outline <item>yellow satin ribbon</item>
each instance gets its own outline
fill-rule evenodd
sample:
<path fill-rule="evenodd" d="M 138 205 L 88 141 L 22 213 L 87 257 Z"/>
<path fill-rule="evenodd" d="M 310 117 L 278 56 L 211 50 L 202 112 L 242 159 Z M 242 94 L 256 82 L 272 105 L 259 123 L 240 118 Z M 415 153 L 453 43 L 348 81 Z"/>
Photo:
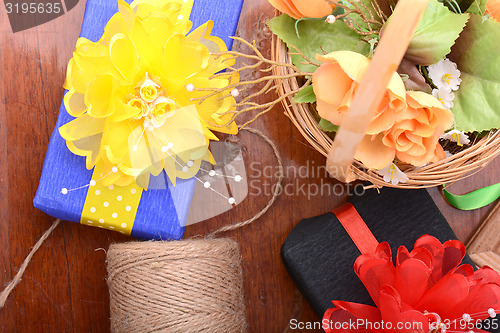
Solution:
<path fill-rule="evenodd" d="M 92 180 L 95 181 L 95 185 L 89 187 L 81 217 L 80 223 L 83 224 L 102 228 L 117 231 L 125 234 L 130 235 L 141 198 L 143 189 L 133 183 L 127 186 L 119 186 L 115 185 L 103 186 L 100 180 L 107 175 L 103 173 L 104 163 L 98 163 L 94 169 Z"/>

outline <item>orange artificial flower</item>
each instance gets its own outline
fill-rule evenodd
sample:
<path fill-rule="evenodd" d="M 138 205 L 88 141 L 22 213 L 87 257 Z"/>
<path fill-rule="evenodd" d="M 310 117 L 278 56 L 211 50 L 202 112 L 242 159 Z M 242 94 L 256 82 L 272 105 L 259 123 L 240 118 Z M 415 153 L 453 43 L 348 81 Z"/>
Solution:
<path fill-rule="evenodd" d="M 489 15 L 498 22 L 500 22 L 500 0 L 488 0 L 486 8 Z"/>
<path fill-rule="evenodd" d="M 332 13 L 334 5 L 329 3 L 325 0 L 269 0 L 270 4 L 280 11 L 290 16 L 295 19 L 299 19 L 305 17 L 316 18 L 320 18 L 328 15 Z"/>
<path fill-rule="evenodd" d="M 432 96 L 424 92 L 408 91 L 406 97 L 407 105 L 395 113 L 395 123 L 391 129 L 374 135 L 366 135 L 359 147 L 355 157 L 363 163 L 367 168 L 381 169 L 393 162 L 395 156 L 401 161 L 416 166 L 420 166 L 446 158 L 446 156 L 438 140 L 443 135 L 445 130 L 453 126 L 453 115 L 451 111 L 442 107 L 441 103 Z"/>
<path fill-rule="evenodd" d="M 433 161 L 444 158 L 444 153 L 438 142 L 440 137 L 453 123 L 453 117 L 451 111 L 444 109 L 439 101 L 431 95 L 421 92 L 407 92 L 400 76 L 394 73 L 380 107 L 371 122 L 364 138 L 358 149 L 355 158 L 361 161 L 369 169 L 381 169 L 392 163 L 395 157 L 404 162 L 417 166 Z M 370 63 L 370 59 L 358 53 L 347 51 L 337 51 L 324 56 L 317 56 L 317 60 L 323 63 L 313 74 L 313 86 L 317 99 L 317 108 L 319 115 L 336 125 L 340 125 L 350 107 L 354 95 Z"/>
<path fill-rule="evenodd" d="M 384 145 L 388 147 L 394 147 L 397 159 L 415 166 L 419 166 L 445 158 L 445 154 L 438 142 L 444 131 L 453 125 L 453 115 L 451 111 L 442 107 L 442 104 L 432 96 L 423 92 L 411 91 L 407 93 L 407 107 L 403 111 L 398 113 L 396 122 L 392 129 L 385 134 L 383 138 Z"/>
<path fill-rule="evenodd" d="M 317 109 L 321 117 L 328 120 L 336 125 L 340 125 L 344 117 L 347 113 L 351 105 L 352 99 L 370 63 L 370 59 L 358 53 L 349 51 L 338 51 L 325 55 L 319 55 L 315 58 L 323 63 L 313 74 L 313 85 L 314 91 L 317 97 Z M 396 72 L 390 82 L 386 93 L 378 111 L 370 124 L 367 133 L 373 135 L 388 130 L 393 126 L 395 119 L 395 112 L 400 109 L 405 105 L 405 89 L 403 81 Z"/>

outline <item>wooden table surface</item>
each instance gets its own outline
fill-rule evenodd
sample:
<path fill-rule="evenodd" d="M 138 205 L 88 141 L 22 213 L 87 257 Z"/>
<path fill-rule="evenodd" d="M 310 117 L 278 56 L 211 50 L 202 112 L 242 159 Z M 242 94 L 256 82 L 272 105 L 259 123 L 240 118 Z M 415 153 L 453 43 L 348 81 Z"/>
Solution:
<path fill-rule="evenodd" d="M 55 219 L 33 208 L 32 201 L 37 188 L 45 153 L 56 119 L 63 92 L 62 86 L 66 68 L 79 33 L 85 4 L 82 0 L 75 8 L 61 17 L 37 27 L 12 34 L 4 7 L 0 7 L 0 284 L 4 286 L 13 277 L 33 245 Z M 21 282 L 0 311 L 0 332 L 107 332 L 109 328 L 109 309 L 106 276 L 105 251 L 111 243 L 129 241 L 133 239 L 115 233 L 64 221 L 55 231 L 32 260 Z M 294 309 L 294 295 L 296 288 L 285 270 L 279 255 L 279 249 L 288 233 L 300 219 L 324 213 L 340 205 L 348 197 L 309 192 L 306 187 L 311 184 L 341 187 L 331 179 L 311 173 L 325 163 L 325 159 L 310 147 L 284 115 L 279 105 L 254 125 L 275 140 L 283 159 L 286 170 L 297 170 L 301 166 L 306 166 L 305 176 L 295 177 L 291 171 L 285 175 L 284 184 L 290 190 L 281 196 L 267 214 L 252 225 L 226 235 L 238 241 L 242 250 L 247 316 L 251 332 L 284 332 Z M 238 29 L 238 35 L 248 40 L 255 39 L 264 52 L 269 54 L 270 33 L 263 23 L 273 15 L 273 10 L 266 0 L 246 0 Z M 250 189 L 250 194 L 241 205 L 223 215 L 187 228 L 186 237 L 205 233 L 220 226 L 248 218 L 265 206 L 269 197 Z M 259 175 L 257 170 L 248 167 L 252 161 L 259 161 L 263 167 L 277 165 L 268 146 L 246 133 L 241 133 L 241 143 L 247 165 L 248 179 L 259 186 L 270 186 L 276 179 L 270 175 Z M 466 242 L 492 206 L 470 212 L 464 212 L 453 209 L 444 202 L 437 188 L 429 190 L 460 240 Z M 496 160 L 480 173 L 451 187 L 455 193 L 462 193 L 500 181 L 497 170 L 500 166 L 500 161 Z M 300 321 L 314 321 L 318 319 L 306 303 L 298 317 Z M 261 102 L 273 97 L 262 97 Z"/>

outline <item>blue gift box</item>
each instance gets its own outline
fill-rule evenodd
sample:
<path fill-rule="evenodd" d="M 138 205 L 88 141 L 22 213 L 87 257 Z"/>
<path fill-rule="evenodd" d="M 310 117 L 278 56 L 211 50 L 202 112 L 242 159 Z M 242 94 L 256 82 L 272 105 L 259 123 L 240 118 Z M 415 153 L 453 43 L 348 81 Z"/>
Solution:
<path fill-rule="evenodd" d="M 80 222 L 89 187 L 84 187 L 80 190 L 72 191 L 70 195 L 61 195 L 62 187 L 72 189 L 81 187 L 91 181 L 93 171 L 86 169 L 84 157 L 75 155 L 69 151 L 64 140 L 58 132 L 58 128 L 74 119 L 67 112 L 62 102 L 58 119 L 50 140 L 44 163 L 39 186 L 34 201 L 34 206 L 52 216 L 66 221 Z M 137 211 L 131 234 L 135 237 L 145 239 L 180 239 L 183 235 L 195 186 L 196 179 L 182 180 L 178 179 L 174 187 L 164 172 L 158 176 L 167 184 L 167 189 L 152 189 L 143 192 Z M 223 39 L 230 49 L 233 41 L 228 37 L 235 34 L 242 6 L 244 0 L 195 0 L 191 13 L 190 19 L 193 23 L 193 29 L 210 20 L 214 21 L 214 26 L 212 34 Z M 82 28 L 80 36 L 95 42 L 102 36 L 106 23 L 118 10 L 117 0 L 87 0 Z M 131 0 L 125 0 L 131 4 Z"/>

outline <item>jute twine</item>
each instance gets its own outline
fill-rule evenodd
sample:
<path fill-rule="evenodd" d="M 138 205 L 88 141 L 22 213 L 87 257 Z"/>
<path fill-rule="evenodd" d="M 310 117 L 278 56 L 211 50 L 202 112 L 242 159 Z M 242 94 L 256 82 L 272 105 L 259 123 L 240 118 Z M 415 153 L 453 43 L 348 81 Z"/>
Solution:
<path fill-rule="evenodd" d="M 108 273 L 108 283 L 110 294 L 111 330 L 116 333 L 127 332 L 246 332 L 247 328 L 242 287 L 243 283 L 238 242 L 228 239 L 214 239 L 210 240 L 190 240 L 170 242 L 135 242 L 112 245 L 107 253 Z"/>
<path fill-rule="evenodd" d="M 8 297 L 21 280 L 23 275 L 31 260 L 34 255 L 42 245 L 47 238 L 51 235 L 55 228 L 59 225 L 60 221 L 61 220 L 57 219 L 52 224 L 45 232 L 40 238 L 30 252 L 23 262 L 20 268 L 14 278 L 9 282 L 4 290 L 0 294 L 0 309 L 3 308 Z"/>

